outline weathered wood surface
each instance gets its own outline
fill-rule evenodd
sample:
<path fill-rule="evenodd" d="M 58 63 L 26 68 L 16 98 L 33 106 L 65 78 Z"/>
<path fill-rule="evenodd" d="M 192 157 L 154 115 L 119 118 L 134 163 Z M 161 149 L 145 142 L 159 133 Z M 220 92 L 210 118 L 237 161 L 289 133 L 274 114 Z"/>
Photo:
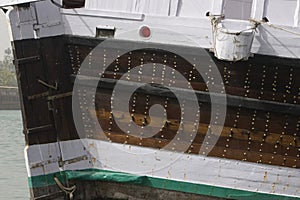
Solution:
<path fill-rule="evenodd" d="M 69 183 L 72 185 L 76 185 L 77 189 L 74 193 L 74 200 L 100 200 L 109 200 L 113 199 L 122 200 L 143 200 L 147 199 L 168 200 L 178 199 L 185 200 L 195 200 L 199 199 L 204 200 L 217 200 L 222 198 L 193 194 L 185 193 L 176 191 L 166 190 L 141 186 L 130 184 L 108 182 L 98 181 L 83 181 L 73 180 Z M 58 186 L 54 185 L 49 187 L 40 188 L 36 188 L 32 191 L 35 195 L 40 194 L 48 194 L 34 200 L 63 200 L 67 199 L 67 195 L 63 192 L 57 192 Z"/>
<path fill-rule="evenodd" d="M 295 60 L 282 60 L 275 58 L 258 56 L 258 58 L 251 59 L 247 62 L 241 62 L 231 63 L 214 60 L 222 74 L 228 99 L 228 110 L 225 123 L 221 137 L 210 155 L 220 157 L 261 163 L 294 167 L 299 167 L 299 114 L 297 110 L 299 106 L 299 90 L 300 82 L 295 78 L 300 72 Z M 144 113 L 149 111 L 145 108 L 146 94 L 150 94 L 149 105 L 159 104 L 168 108 L 168 119 L 172 125 L 167 127 L 153 138 L 144 139 L 134 138 L 123 133 L 116 125 L 110 113 L 111 92 L 115 83 L 102 81 L 96 96 L 96 104 L 98 111 L 98 120 L 108 137 L 114 142 L 151 147 L 162 148 L 176 136 L 180 121 L 179 106 L 177 101 L 169 100 L 167 107 L 164 102 L 171 98 L 164 92 L 157 92 L 157 88 L 152 91 L 143 90 L 144 94 L 136 93 L 135 113 L 131 113 L 136 123 L 142 126 L 145 118 Z M 168 52 L 146 50 L 129 53 L 118 58 L 117 62 L 113 62 L 102 77 L 118 80 L 127 70 L 140 65 L 141 57 L 144 63 L 161 63 L 172 67 L 176 61 L 176 69 L 189 80 L 194 90 L 198 91 L 207 92 L 207 88 L 202 78 L 190 64 Z M 191 148 L 186 152 L 193 153 L 198 153 L 208 127 L 210 116 L 210 100 L 198 98 L 201 106 L 200 128 Z M 89 52 L 95 40 L 82 41 L 71 38 L 71 42 L 78 41 L 80 45 L 70 46 L 71 61 L 74 67 L 75 75 L 80 67 L 78 60 L 82 60 Z M 84 71 L 91 76 L 85 81 L 88 90 L 89 80 L 93 79 L 95 71 Z M 95 64 L 104 58 L 98 55 L 91 59 Z M 131 74 L 130 80 L 139 83 L 138 78 Z M 151 82 L 151 77 L 141 77 L 142 81 Z M 192 133 L 192 127 L 185 128 L 185 133 Z M 114 48 L 106 50 L 106 58 L 110 56 L 109 50 L 114 51 Z M 180 80 L 173 84 L 181 88 Z M 257 102 L 257 105 L 249 104 L 249 100 Z M 240 96 L 241 101 L 234 101 Z M 262 62 L 265 58 L 269 62 Z M 165 82 L 170 81 L 165 78 Z M 267 106 L 266 102 L 271 104 Z M 130 67 L 128 64 L 130 59 Z M 145 71 L 150 69 L 142 69 Z M 94 94 L 86 94 L 90 96 Z M 160 96 L 162 94 L 167 96 Z"/>
<path fill-rule="evenodd" d="M 257 55 L 246 62 L 231 63 L 218 61 L 212 58 L 218 67 L 224 81 L 226 93 L 230 95 L 228 99 L 228 105 L 225 123 L 221 136 L 209 156 L 298 168 L 300 167 L 300 116 L 298 112 L 300 101 L 300 80 L 296 77 L 300 75 L 300 60 L 295 60 Z M 15 57 L 20 60 L 35 57 L 40 57 L 30 62 L 17 62 L 17 78 L 21 92 L 20 96 L 26 141 L 28 145 L 40 144 L 78 139 L 78 134 L 74 124 L 72 112 L 72 94 L 74 79 L 84 59 L 88 56 L 95 45 L 99 44 L 100 40 L 92 39 L 60 36 L 46 39 L 15 41 L 14 46 Z M 209 128 L 211 107 L 209 99 L 205 95 L 207 91 L 207 87 L 199 74 L 186 61 L 167 52 L 148 50 L 135 51 L 122 56 L 109 67 L 103 77 L 107 80 L 107 87 L 98 87 L 95 98 L 98 121 L 108 138 L 101 137 L 92 126 L 81 130 L 90 131 L 87 137 L 103 140 L 109 139 L 114 142 L 154 148 L 162 148 L 174 138 L 179 127 L 181 113 L 178 101 L 170 96 L 163 96 L 156 87 L 155 92 L 143 89 L 136 93 L 136 103 L 130 102 L 130 111 L 134 107 L 135 112 L 131 112 L 133 121 L 140 126 L 146 126 L 150 120 L 148 114 L 150 105 L 159 104 L 166 107 L 168 122 L 162 130 L 151 138 L 142 138 L 126 135 L 116 124 L 111 116 L 111 99 L 113 82 L 130 69 L 141 64 L 139 59 L 143 57 L 143 63 L 152 62 L 163 63 L 172 67 L 176 61 L 177 70 L 189 80 L 194 90 L 199 92 L 203 98 L 199 98 L 200 114 L 200 125 L 196 136 L 185 153 L 198 154 L 205 135 Z M 185 133 L 193 132 L 193 127 L 187 124 L 184 128 Z M 90 79 L 99 78 L 92 69 L 89 73 Z M 34 196 L 41 196 L 49 192 L 40 190 Z M 96 56 L 92 58 L 92 63 L 96 63 L 102 57 Z M 138 77 L 132 76 L 130 81 L 138 83 Z M 173 85 L 180 89 L 181 83 L 176 81 Z M 254 101 L 256 106 L 247 106 L 249 101 Z M 143 80 L 151 80 L 152 77 L 143 77 Z M 189 141 L 182 141 L 177 144 L 182 145 Z M 133 61 L 128 66 L 128 57 Z M 150 102 L 147 109 L 145 105 L 146 101 Z M 122 118 L 122 110 L 117 117 Z M 163 120 L 157 117 L 154 121 Z M 187 113 L 190 108 L 186 105 Z M 89 90 L 88 83 L 85 87 Z M 108 49 L 106 55 L 110 55 Z M 91 113 L 95 111 L 91 107 Z M 87 93 L 90 97 L 94 95 Z M 55 193 L 56 189 L 50 192 Z"/>
<path fill-rule="evenodd" d="M 296 77 L 300 74 L 300 69 L 296 64 L 300 61 L 294 60 L 283 60 L 276 58 L 267 57 L 268 62 L 263 63 L 263 59 L 259 56 L 246 62 L 231 63 L 214 60 L 218 67 L 224 80 L 226 92 L 232 96 L 245 98 L 241 104 L 228 101 L 229 105 L 224 128 L 220 139 L 210 155 L 219 157 L 293 167 L 299 167 L 299 128 L 300 118 L 298 114 L 300 82 Z M 84 40 L 80 38 L 57 37 L 49 39 L 15 42 L 15 51 L 18 59 L 35 56 L 43 58 L 31 63 L 19 63 L 17 68 L 19 85 L 22 89 L 22 98 L 24 113 L 24 127 L 29 145 L 76 139 L 78 136 L 73 121 L 71 104 L 72 100 L 71 95 L 73 84 L 72 75 L 76 75 L 82 62 L 96 44 L 100 42 L 99 40 Z M 126 136 L 110 118 L 111 88 L 98 88 L 96 103 L 98 120 L 106 133 L 110 135 L 111 140 L 115 142 L 161 148 L 176 135 L 180 121 L 180 104 L 173 98 L 151 94 L 150 104 L 160 104 L 165 106 L 165 101 L 168 100 L 167 111 L 170 124 L 153 138 L 143 139 Z M 160 51 L 144 50 L 121 56 L 118 61 L 111 64 L 104 76 L 108 80 L 118 80 L 128 69 L 128 57 L 132 60 L 129 68 L 140 65 L 140 57 L 144 63 L 150 62 L 163 63 L 172 67 L 176 61 L 178 71 L 191 81 L 193 89 L 200 92 L 207 92 L 207 88 L 199 73 L 186 61 L 167 52 Z M 191 148 L 186 152 L 193 153 L 199 153 L 200 146 L 207 131 L 210 117 L 210 103 L 208 98 L 198 100 L 201 108 L 200 117 L 200 126 Z M 132 113 L 138 125 L 142 125 L 145 117 L 143 113 L 149 111 L 145 108 L 146 90 L 136 96 L 140 100 L 135 105 L 135 113 Z M 257 101 L 258 107 L 252 107 L 243 106 L 243 102 L 247 101 L 246 97 Z M 41 80 L 52 86 L 57 86 L 57 90 L 44 86 L 37 81 Z M 102 57 L 94 56 L 91 61 L 96 62 Z M 185 127 L 187 133 L 192 132 L 192 127 Z M 95 133 L 88 137 L 99 138 L 99 134 Z M 181 82 L 173 84 L 180 89 Z M 137 78 L 133 76 L 131 80 L 138 82 Z M 48 98 L 57 94 L 59 98 Z M 147 81 L 152 77 L 142 77 Z M 271 103 L 269 107 L 262 102 Z M 107 49 L 106 57 L 110 55 Z M 96 72 L 90 71 L 91 76 Z M 50 127 L 41 129 L 37 127 Z M 59 48 L 54 44 L 60 44 Z"/>

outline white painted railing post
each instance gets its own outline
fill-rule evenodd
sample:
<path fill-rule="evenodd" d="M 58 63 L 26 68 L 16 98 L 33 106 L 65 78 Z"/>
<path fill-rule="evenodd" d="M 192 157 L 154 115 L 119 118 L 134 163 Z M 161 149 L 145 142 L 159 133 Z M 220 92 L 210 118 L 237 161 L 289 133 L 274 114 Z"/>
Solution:
<path fill-rule="evenodd" d="M 297 6 L 295 11 L 294 20 L 294 27 L 300 27 L 300 0 L 297 0 Z"/>
<path fill-rule="evenodd" d="M 265 13 L 265 9 L 267 1 L 268 0 L 253 0 L 252 9 L 251 18 L 256 20 L 260 20 L 264 17 Z"/>
<path fill-rule="evenodd" d="M 223 9 L 224 1 L 226 0 L 213 0 L 212 5 L 211 11 L 209 11 L 213 14 L 218 14 L 216 15 L 220 14 L 223 14 Z"/>

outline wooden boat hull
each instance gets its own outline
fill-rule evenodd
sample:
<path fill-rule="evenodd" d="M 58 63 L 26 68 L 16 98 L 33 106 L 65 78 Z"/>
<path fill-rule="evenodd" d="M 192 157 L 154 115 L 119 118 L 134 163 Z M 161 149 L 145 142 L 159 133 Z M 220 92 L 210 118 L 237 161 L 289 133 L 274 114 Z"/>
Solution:
<path fill-rule="evenodd" d="M 227 104 L 227 113 L 220 137 L 212 148 L 207 157 L 201 155 L 200 149 L 207 134 L 211 128 L 211 95 L 217 96 L 222 94 L 209 94 L 203 75 L 196 72 L 191 64 L 170 52 L 154 49 L 141 49 L 121 55 L 110 64 L 103 76 L 94 94 L 90 88 L 94 79 L 100 78 L 93 68 L 84 74 L 78 72 L 85 59 L 90 59 L 90 65 L 114 54 L 109 51 L 117 51 L 122 45 L 137 46 L 138 42 L 113 40 L 110 47 L 102 56 L 96 53 L 93 57 L 93 49 L 103 41 L 102 39 L 65 35 L 34 40 L 13 41 L 19 86 L 21 90 L 21 97 L 25 135 L 27 144 L 26 155 L 32 198 L 58 199 L 66 195 L 53 179 L 57 177 L 65 185 L 76 185 L 77 189 L 74 193 L 74 199 L 120 198 L 128 199 L 154 198 L 161 199 L 171 198 L 192 199 L 205 198 L 210 199 L 225 198 L 242 199 L 257 199 L 300 198 L 298 169 L 300 165 L 299 104 L 300 81 L 296 78 L 300 73 L 300 60 L 257 55 L 247 61 L 233 62 L 217 61 L 207 50 L 203 50 L 216 65 L 224 81 Z M 168 89 L 154 84 L 139 88 L 134 94 L 139 101 L 130 100 L 131 120 L 141 127 L 149 124 L 149 109 L 151 105 L 160 104 L 166 108 L 167 122 L 161 131 L 149 138 L 128 135 L 121 130 L 111 116 L 111 102 L 113 87 L 125 72 L 144 63 L 160 63 L 175 68 L 190 82 L 201 109 L 199 113 L 200 124 L 193 141 L 179 140 L 175 149 L 170 151 L 173 155 L 182 157 L 161 170 L 144 173 L 133 173 L 125 168 L 109 171 L 109 167 L 102 164 L 108 159 L 115 163 L 126 163 L 126 157 L 114 156 L 114 150 L 108 146 L 112 143 L 122 149 L 136 148 L 140 151 L 152 152 L 163 148 L 175 138 L 180 125 L 181 110 L 175 96 Z M 75 105 L 86 112 L 86 117 L 78 117 L 88 126 L 79 128 L 74 123 L 72 104 L 74 105 L 74 94 L 94 98 L 96 107 L 83 107 L 77 101 Z M 127 87 L 138 84 L 140 79 L 151 81 L 152 76 L 133 77 L 123 84 Z M 76 78 L 80 77 L 84 92 L 74 93 L 73 89 Z M 202 57 L 191 47 L 178 47 L 198 59 Z M 96 117 L 104 132 L 100 133 L 88 120 Z M 98 157 L 92 154 L 85 148 L 86 144 L 97 147 L 97 151 L 102 153 Z M 192 112 L 190 100 L 185 99 L 185 112 Z M 190 134 L 194 131 L 193 126 L 187 125 L 183 128 L 184 133 Z M 208 69 L 205 75 L 209 76 L 209 64 L 203 60 L 203 68 Z M 176 79 L 173 86 L 178 90 L 182 90 L 180 82 L 176 83 Z M 177 46 L 161 45 L 161 49 L 172 49 Z M 170 80 L 160 75 L 153 76 L 166 82 Z M 117 117 L 126 119 L 121 109 Z M 189 147 L 180 152 L 180 150 L 187 142 Z M 162 157 L 167 158 L 168 152 L 163 151 Z M 162 121 L 159 117 L 152 121 Z M 154 68 L 143 68 L 150 71 Z M 40 151 L 40 157 L 35 154 Z"/>

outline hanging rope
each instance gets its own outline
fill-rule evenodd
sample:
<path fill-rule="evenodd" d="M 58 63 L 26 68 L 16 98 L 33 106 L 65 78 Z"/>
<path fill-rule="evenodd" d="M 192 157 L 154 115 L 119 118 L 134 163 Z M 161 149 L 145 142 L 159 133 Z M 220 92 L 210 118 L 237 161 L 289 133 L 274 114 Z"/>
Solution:
<path fill-rule="evenodd" d="M 223 15 L 212 15 L 209 11 L 208 13 L 207 11 L 206 16 L 210 18 L 212 27 L 213 41 L 213 51 L 216 52 L 215 49 L 216 49 L 215 45 L 216 45 L 217 34 L 219 29 L 220 29 L 222 28 L 218 28 L 218 24 L 226 17 Z M 222 39 L 224 39 L 223 37 Z M 220 40 L 219 38 L 218 40 Z"/>
<path fill-rule="evenodd" d="M 237 35 L 237 36 L 244 32 L 248 31 L 253 30 L 256 32 L 257 32 L 257 27 L 261 24 L 259 23 L 253 23 L 253 26 L 249 28 L 236 32 L 231 32 L 224 28 L 225 27 L 217 28 L 218 23 L 222 22 L 220 21 L 222 20 L 214 20 L 216 21 L 212 22 L 213 26 L 215 29 L 216 30 L 220 30 L 220 32 L 227 34 L 233 35 Z"/>
<path fill-rule="evenodd" d="M 252 30 L 255 30 L 256 32 L 257 26 L 256 26 L 242 30 L 238 32 L 230 32 L 226 30 L 225 32 L 223 27 L 221 30 L 221 32 L 227 34 L 233 35 L 237 35 L 237 36 L 244 32 Z"/>
<path fill-rule="evenodd" d="M 299 32 L 295 32 L 279 26 L 266 22 L 262 21 L 258 21 L 253 19 L 250 19 L 250 21 L 257 23 L 263 24 L 273 28 L 276 29 L 292 34 L 299 36 L 300 36 L 300 33 Z"/>
<path fill-rule="evenodd" d="M 57 185 L 62 191 L 66 193 L 67 196 L 68 194 L 69 200 L 72 200 L 73 198 L 73 193 L 75 192 L 76 188 L 76 186 L 75 185 L 71 187 L 68 187 L 70 188 L 64 186 L 57 177 L 54 177 L 54 179 Z"/>

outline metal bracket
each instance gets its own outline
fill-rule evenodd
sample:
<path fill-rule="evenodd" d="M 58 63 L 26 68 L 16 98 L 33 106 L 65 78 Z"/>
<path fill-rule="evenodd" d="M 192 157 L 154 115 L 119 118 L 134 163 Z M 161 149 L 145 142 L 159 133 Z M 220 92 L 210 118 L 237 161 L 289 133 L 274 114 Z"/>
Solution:
<path fill-rule="evenodd" d="M 48 97 L 47 100 L 52 101 L 54 100 L 63 98 L 72 96 L 72 92 L 66 92 L 68 93 L 64 93 L 51 96 Z"/>
<path fill-rule="evenodd" d="M 24 64 L 29 63 L 36 62 L 40 60 L 40 57 L 38 56 L 34 56 L 30 57 L 27 57 L 14 60 L 15 64 Z"/>
<path fill-rule="evenodd" d="M 55 22 L 50 22 L 42 24 L 35 24 L 34 23 L 33 28 L 35 31 L 40 29 L 45 28 L 56 26 L 60 25 L 63 23 L 61 21 L 57 21 Z"/>
<path fill-rule="evenodd" d="M 46 82 L 39 79 L 38 78 L 38 82 L 46 87 L 50 88 L 51 89 L 58 90 L 58 84 L 56 81 L 54 86 L 47 83 Z"/>
<path fill-rule="evenodd" d="M 40 132 L 54 129 L 53 125 L 51 124 L 47 125 L 31 128 L 27 129 L 27 134 L 30 134 Z"/>
<path fill-rule="evenodd" d="M 37 94 L 32 95 L 27 97 L 28 100 L 33 100 L 41 98 L 45 98 L 45 97 L 49 96 L 49 91 L 45 92 Z"/>

